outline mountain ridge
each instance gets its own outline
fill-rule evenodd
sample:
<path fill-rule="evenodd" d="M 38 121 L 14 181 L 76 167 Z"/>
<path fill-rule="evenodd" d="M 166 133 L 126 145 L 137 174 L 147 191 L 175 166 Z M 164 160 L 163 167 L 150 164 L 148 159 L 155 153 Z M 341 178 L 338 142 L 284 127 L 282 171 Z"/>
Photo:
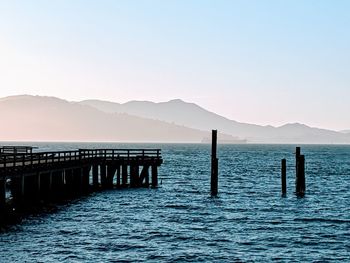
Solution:
<path fill-rule="evenodd" d="M 312 127 L 299 123 L 290 123 L 277 127 L 269 125 L 264 126 L 234 121 L 207 110 L 194 103 L 189 103 L 179 99 L 164 102 L 134 101 L 123 103 L 115 103 L 108 101 L 103 101 L 99 100 L 97 104 L 95 100 L 85 100 L 78 103 L 95 107 L 103 111 L 126 113 L 137 116 L 164 121 L 181 125 L 201 130 L 209 130 L 215 128 L 225 133 L 241 139 L 245 139 L 253 143 L 332 143 L 350 143 L 350 136 L 340 132 Z"/>
<path fill-rule="evenodd" d="M 202 131 L 177 125 L 126 114 L 111 113 L 107 114 L 93 107 L 52 97 L 23 95 L 19 96 L 13 96 L 0 99 L 0 118 L 2 121 L 2 127 L 0 130 L 0 141 L 88 141 L 111 142 L 200 142 L 211 134 L 207 131 Z M 236 141 L 234 137 L 220 133 L 219 138 L 226 140 Z"/>

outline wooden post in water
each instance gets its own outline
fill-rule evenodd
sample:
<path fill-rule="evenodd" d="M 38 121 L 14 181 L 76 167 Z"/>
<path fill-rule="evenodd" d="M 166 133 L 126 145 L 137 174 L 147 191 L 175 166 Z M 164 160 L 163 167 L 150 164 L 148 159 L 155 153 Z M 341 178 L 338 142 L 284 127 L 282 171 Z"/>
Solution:
<path fill-rule="evenodd" d="M 300 155 L 298 159 L 297 171 L 296 186 L 296 194 L 299 196 L 304 196 L 305 192 L 305 159 L 304 155 Z"/>
<path fill-rule="evenodd" d="M 218 190 L 218 167 L 217 148 L 217 130 L 212 130 L 212 145 L 211 164 L 211 195 L 213 196 L 217 196 Z"/>
<path fill-rule="evenodd" d="M 121 175 L 121 167 L 119 163 L 117 166 L 117 180 L 116 178 L 117 182 L 116 183 L 117 187 L 120 187 Z"/>
<path fill-rule="evenodd" d="M 286 159 L 282 159 L 281 164 L 281 178 L 282 190 L 282 194 L 283 196 L 286 195 L 287 190 L 286 189 Z"/>
<path fill-rule="evenodd" d="M 298 165 L 299 157 L 301 154 L 301 149 L 300 147 L 296 147 L 295 158 L 295 165 L 296 177 L 297 175 Z"/>
<path fill-rule="evenodd" d="M 103 189 L 107 188 L 107 166 L 105 164 L 101 164 L 100 167 L 100 175 L 101 185 Z"/>
<path fill-rule="evenodd" d="M 156 166 L 155 164 L 151 166 L 152 174 L 152 187 L 154 187 L 154 188 L 158 186 L 158 171 L 157 164 Z"/>
<path fill-rule="evenodd" d="M 127 186 L 128 174 L 128 166 L 125 164 L 123 164 L 122 167 L 122 187 L 126 187 Z"/>

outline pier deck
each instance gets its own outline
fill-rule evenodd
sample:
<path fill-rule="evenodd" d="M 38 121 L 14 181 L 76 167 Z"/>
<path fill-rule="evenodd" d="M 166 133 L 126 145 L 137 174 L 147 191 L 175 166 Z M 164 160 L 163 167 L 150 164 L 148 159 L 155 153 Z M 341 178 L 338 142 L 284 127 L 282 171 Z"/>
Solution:
<path fill-rule="evenodd" d="M 26 148 L 20 147 L 11 151 L 10 147 L 0 147 L 0 210 L 4 210 L 6 203 L 6 194 L 9 190 L 15 204 L 22 204 L 28 202 L 40 202 L 48 200 L 55 200 L 64 199 L 103 189 L 121 188 L 130 187 L 157 187 L 158 183 L 158 168 L 163 162 L 160 149 L 81 149 L 74 151 L 33 152 L 31 147 Z"/>

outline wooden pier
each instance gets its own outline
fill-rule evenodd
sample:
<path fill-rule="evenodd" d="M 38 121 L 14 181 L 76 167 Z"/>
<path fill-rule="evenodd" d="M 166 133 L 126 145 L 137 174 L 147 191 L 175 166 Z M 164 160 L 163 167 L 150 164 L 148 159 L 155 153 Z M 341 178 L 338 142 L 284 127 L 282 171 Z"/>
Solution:
<path fill-rule="evenodd" d="M 69 199 L 98 190 L 107 189 L 133 187 L 131 188 L 144 187 L 157 187 L 158 183 L 158 168 L 163 162 L 160 149 L 80 149 L 75 151 L 33 152 L 31 147 L 11 147 L 0 147 L 0 211 L 6 212 L 6 207 L 9 200 L 6 193 L 10 192 L 14 206 L 20 206 L 24 204 L 49 201 L 50 202 Z"/>

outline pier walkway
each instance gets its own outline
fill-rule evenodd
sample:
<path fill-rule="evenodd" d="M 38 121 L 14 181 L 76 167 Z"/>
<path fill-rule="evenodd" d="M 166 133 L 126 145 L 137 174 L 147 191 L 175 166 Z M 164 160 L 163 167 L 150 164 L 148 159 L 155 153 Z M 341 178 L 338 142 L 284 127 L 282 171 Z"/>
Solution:
<path fill-rule="evenodd" d="M 21 204 L 30 202 L 57 201 L 61 199 L 66 199 L 103 189 L 107 189 L 133 187 L 157 187 L 158 183 L 158 168 L 163 162 L 160 149 L 81 149 L 74 151 L 34 152 L 32 147 L 21 146 L 11 147 L 0 147 L 0 210 L 4 210 L 6 206 L 8 193 L 11 192 L 13 204 Z"/>

